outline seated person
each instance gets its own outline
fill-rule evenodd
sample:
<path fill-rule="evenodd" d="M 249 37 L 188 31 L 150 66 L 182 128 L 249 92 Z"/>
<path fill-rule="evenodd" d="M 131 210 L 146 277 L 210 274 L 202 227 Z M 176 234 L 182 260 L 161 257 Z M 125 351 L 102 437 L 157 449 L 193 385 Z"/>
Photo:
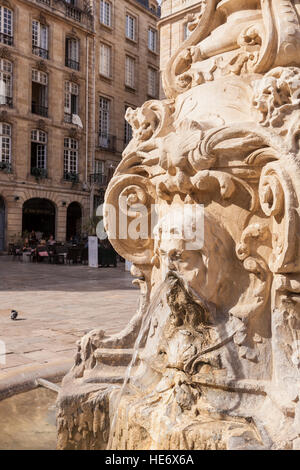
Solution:
<path fill-rule="evenodd" d="M 47 243 L 49 244 L 47 245 L 51 245 L 51 246 L 55 244 L 56 242 L 53 236 L 54 235 L 50 235 L 50 236 Z"/>

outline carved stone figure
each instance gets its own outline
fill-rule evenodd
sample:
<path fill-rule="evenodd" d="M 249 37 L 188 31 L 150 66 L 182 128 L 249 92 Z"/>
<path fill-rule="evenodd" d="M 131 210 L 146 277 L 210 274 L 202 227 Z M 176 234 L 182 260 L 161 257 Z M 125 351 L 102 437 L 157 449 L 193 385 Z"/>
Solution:
<path fill-rule="evenodd" d="M 127 110 L 126 116 L 133 129 L 133 135 L 106 193 L 105 226 L 111 242 L 120 254 L 134 263 L 132 271 L 141 290 L 140 307 L 127 328 L 118 335 L 109 338 L 101 329 L 91 332 L 80 341 L 74 366 L 64 380 L 58 403 L 58 448 L 68 449 L 300 449 L 300 396 L 299 392 L 300 342 L 300 239 L 300 2 L 296 0 L 204 0 L 199 3 L 199 11 L 190 23 L 192 33 L 170 60 L 163 79 L 167 100 L 146 102 L 139 110 Z M 121 236 L 124 219 L 127 227 L 140 227 L 140 237 Z M 154 216 L 153 230 L 143 231 L 142 226 L 150 227 Z"/>

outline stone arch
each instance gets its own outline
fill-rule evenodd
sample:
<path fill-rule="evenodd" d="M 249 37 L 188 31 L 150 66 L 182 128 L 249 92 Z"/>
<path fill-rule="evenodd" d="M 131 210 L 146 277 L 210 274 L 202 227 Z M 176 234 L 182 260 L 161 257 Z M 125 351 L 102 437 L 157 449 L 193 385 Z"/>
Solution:
<path fill-rule="evenodd" d="M 82 224 L 83 213 L 83 209 L 82 204 L 81 204 L 77 201 L 73 201 L 68 205 L 67 209 L 66 226 L 66 236 L 68 241 L 71 237 L 78 236 L 81 234 Z"/>
<path fill-rule="evenodd" d="M 29 198 L 23 202 L 22 209 L 22 232 L 29 232 L 33 230 L 41 232 L 45 237 L 49 237 L 49 235 L 53 235 L 55 237 L 57 225 L 57 205 L 50 199 L 43 195 L 43 197 L 37 197 L 37 196 Z"/>

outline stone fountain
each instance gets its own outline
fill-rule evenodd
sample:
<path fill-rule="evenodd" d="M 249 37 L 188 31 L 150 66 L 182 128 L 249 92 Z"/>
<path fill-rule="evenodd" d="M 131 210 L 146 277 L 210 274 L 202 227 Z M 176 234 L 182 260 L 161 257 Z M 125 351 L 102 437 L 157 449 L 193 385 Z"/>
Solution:
<path fill-rule="evenodd" d="M 163 77 L 166 100 L 147 102 L 137 110 L 128 110 L 126 116 L 133 129 L 133 138 L 127 147 L 106 193 L 105 226 L 114 247 L 125 258 L 133 262 L 132 272 L 141 291 L 139 309 L 126 329 L 116 336 L 107 336 L 102 329 L 91 331 L 79 343 L 74 366 L 64 380 L 58 403 L 58 449 L 300 449 L 300 206 L 300 0 L 202 0 L 195 15 L 192 33 L 170 60 Z M 154 214 L 153 232 L 136 238 L 120 235 L 124 224 L 146 226 Z M 188 232 L 197 226 L 202 235 L 191 243 Z"/>

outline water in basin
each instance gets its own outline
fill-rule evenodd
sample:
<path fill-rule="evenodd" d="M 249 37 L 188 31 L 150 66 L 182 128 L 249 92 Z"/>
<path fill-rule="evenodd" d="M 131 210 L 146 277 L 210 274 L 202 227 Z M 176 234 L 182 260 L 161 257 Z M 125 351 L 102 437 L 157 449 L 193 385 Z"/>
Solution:
<path fill-rule="evenodd" d="M 52 450 L 56 449 L 55 402 L 57 397 L 56 393 L 50 390 L 42 388 L 38 388 L 31 391 L 15 395 L 0 402 L 0 450 Z"/>

